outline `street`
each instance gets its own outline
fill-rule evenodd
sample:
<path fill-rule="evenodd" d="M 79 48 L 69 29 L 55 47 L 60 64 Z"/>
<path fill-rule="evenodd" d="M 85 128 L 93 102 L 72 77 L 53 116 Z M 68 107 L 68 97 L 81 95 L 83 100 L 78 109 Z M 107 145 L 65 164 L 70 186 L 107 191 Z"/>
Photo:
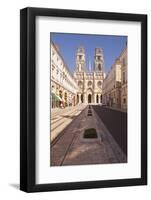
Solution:
<path fill-rule="evenodd" d="M 126 155 L 127 155 L 127 113 L 122 112 L 108 108 L 103 106 L 97 105 L 93 105 L 93 108 L 101 119 L 107 128 L 114 138 Z"/>

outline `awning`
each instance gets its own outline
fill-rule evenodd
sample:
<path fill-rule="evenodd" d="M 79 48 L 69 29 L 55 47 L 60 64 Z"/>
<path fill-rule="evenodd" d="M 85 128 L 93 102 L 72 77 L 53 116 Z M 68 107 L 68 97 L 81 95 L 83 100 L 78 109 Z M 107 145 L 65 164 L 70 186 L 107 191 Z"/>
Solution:
<path fill-rule="evenodd" d="M 52 91 L 51 93 L 52 99 L 56 101 L 64 101 L 60 98 L 62 97 L 60 97 L 54 93 Z"/>

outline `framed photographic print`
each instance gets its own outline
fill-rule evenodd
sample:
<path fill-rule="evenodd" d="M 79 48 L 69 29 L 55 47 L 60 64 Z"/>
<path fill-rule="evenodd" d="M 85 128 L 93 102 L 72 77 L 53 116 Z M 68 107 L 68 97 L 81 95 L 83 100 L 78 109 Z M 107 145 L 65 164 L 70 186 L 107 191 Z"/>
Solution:
<path fill-rule="evenodd" d="M 53 191 L 60 190 L 82 189 L 139 185 L 147 185 L 147 16 L 140 14 L 132 14 L 69 10 L 40 8 L 26 8 L 21 10 L 20 15 L 20 189 L 27 192 Z"/>

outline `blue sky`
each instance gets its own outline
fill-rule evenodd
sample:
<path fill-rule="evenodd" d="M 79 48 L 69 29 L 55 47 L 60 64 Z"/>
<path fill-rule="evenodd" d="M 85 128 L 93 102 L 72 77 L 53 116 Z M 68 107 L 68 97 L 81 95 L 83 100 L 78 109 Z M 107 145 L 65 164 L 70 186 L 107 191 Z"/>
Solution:
<path fill-rule="evenodd" d="M 53 42 L 54 43 L 58 45 L 59 47 L 60 52 L 64 59 L 68 67 L 71 72 L 74 72 L 75 68 L 75 59 L 76 51 L 79 46 L 84 46 L 86 55 L 86 60 L 87 70 L 89 70 L 89 68 L 90 62 L 92 67 L 94 66 L 94 51 L 96 47 L 101 47 L 103 50 L 104 54 L 105 68 L 105 72 L 107 73 L 111 67 L 117 57 L 118 57 L 125 46 L 127 40 L 127 36 L 120 36 L 104 35 L 76 34 L 56 33 L 50 33 L 50 38 Z"/>

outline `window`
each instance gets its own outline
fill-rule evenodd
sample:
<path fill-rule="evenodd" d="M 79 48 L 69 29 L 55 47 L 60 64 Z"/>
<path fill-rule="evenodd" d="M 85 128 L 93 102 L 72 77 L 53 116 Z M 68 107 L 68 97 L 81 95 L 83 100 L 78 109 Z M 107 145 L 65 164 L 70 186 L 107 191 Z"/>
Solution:
<path fill-rule="evenodd" d="M 59 94 L 60 98 L 62 98 L 62 91 L 60 89 Z"/>
<path fill-rule="evenodd" d="M 79 55 L 79 60 L 82 60 L 82 55 Z"/>
<path fill-rule="evenodd" d="M 97 60 L 100 61 L 101 60 L 101 56 L 97 56 Z"/>
<path fill-rule="evenodd" d="M 98 69 L 100 72 L 101 68 L 101 64 L 98 64 Z"/>
<path fill-rule="evenodd" d="M 83 87 L 83 83 L 84 82 L 80 81 L 79 80 L 78 85 L 81 89 Z"/>
<path fill-rule="evenodd" d="M 126 98 L 124 98 L 123 101 L 124 105 L 126 102 Z"/>
<path fill-rule="evenodd" d="M 98 81 L 97 86 L 101 88 L 102 86 L 102 82 L 100 81 Z"/>
<path fill-rule="evenodd" d="M 123 83 L 125 83 L 126 82 L 125 77 L 125 72 L 123 72 Z"/>
<path fill-rule="evenodd" d="M 88 81 L 88 87 L 92 86 L 92 82 L 90 81 Z"/>
<path fill-rule="evenodd" d="M 52 71 L 56 70 L 55 69 L 55 66 L 52 65 Z"/>

